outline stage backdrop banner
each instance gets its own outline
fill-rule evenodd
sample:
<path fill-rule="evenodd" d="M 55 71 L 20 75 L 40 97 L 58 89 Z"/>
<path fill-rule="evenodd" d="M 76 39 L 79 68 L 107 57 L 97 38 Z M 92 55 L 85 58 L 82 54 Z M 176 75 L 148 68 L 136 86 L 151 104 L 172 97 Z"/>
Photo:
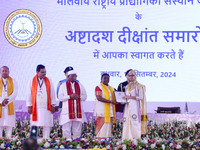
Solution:
<path fill-rule="evenodd" d="M 194 102 L 200 100 L 200 96 L 199 92 L 200 88 L 200 58 L 200 21 L 199 17 L 200 9 L 200 0 L 94 0 L 51 0 L 47 1 L 41 0 L 22 0 L 18 1 L 14 0 L 2 0 L 0 6 L 0 66 L 7 65 L 10 69 L 10 75 L 18 81 L 19 88 L 17 100 L 26 100 L 27 83 L 36 73 L 36 67 L 39 63 L 45 65 L 47 70 L 47 76 L 52 79 L 55 88 L 60 80 L 65 79 L 64 70 L 67 66 L 71 66 L 77 71 L 78 79 L 86 89 L 89 101 L 95 101 L 95 88 L 100 82 L 101 73 L 107 72 L 110 76 L 110 85 L 117 89 L 118 84 L 126 80 L 125 75 L 125 71 L 131 68 L 135 70 L 137 74 L 137 80 L 146 86 L 147 96 L 147 101 L 183 102 L 187 101 Z"/>

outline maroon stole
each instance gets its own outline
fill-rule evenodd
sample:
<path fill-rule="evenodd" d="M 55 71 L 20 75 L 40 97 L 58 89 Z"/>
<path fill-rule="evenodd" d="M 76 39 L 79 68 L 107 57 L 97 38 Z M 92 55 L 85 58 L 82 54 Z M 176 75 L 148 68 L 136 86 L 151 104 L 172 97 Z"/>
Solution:
<path fill-rule="evenodd" d="M 68 102 L 69 115 L 69 119 L 75 119 L 75 114 L 74 103 L 74 99 L 69 99 Z M 77 114 L 77 118 L 82 118 L 81 104 L 81 100 L 79 99 L 77 99 L 76 102 L 76 107 L 77 111 L 76 109 Z M 67 93 L 70 97 L 71 94 L 73 94 L 73 92 L 70 81 L 69 80 L 66 82 Z M 80 95 L 80 88 L 79 84 L 75 81 L 75 94 Z"/>

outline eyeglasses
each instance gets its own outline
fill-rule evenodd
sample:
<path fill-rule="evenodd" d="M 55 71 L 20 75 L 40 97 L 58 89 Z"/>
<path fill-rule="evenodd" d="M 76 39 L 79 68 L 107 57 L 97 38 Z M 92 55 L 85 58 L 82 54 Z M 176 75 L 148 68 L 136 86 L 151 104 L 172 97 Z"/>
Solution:
<path fill-rule="evenodd" d="M 130 77 L 134 77 L 136 75 L 127 75 Z"/>

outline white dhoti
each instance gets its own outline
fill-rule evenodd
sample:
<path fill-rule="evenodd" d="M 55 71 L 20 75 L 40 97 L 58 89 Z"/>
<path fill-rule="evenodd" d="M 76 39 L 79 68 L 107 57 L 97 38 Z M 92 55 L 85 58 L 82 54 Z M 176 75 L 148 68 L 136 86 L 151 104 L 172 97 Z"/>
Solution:
<path fill-rule="evenodd" d="M 38 126 L 43 127 L 43 137 L 45 138 L 49 138 L 50 133 L 50 129 L 53 125 L 53 116 L 51 112 L 44 108 L 38 108 L 37 111 L 37 121 L 32 121 L 32 120 L 31 118 L 30 122 L 31 126 Z M 30 117 L 32 118 L 32 115 Z"/>
<path fill-rule="evenodd" d="M 30 116 L 31 118 L 30 122 L 31 126 L 43 126 L 52 127 L 53 125 L 53 114 L 45 108 L 38 108 L 37 111 L 37 121 L 32 121 L 32 115 Z"/>
<path fill-rule="evenodd" d="M 81 137 L 82 129 L 82 122 L 78 121 L 70 121 L 66 123 L 62 126 L 63 134 L 63 136 L 67 138 L 71 138 L 74 139 L 79 138 Z"/>
<path fill-rule="evenodd" d="M 6 130 L 6 137 L 7 135 L 10 139 L 11 138 L 12 132 L 12 128 L 15 127 L 15 114 L 13 115 L 8 115 L 8 110 L 7 105 L 6 107 L 2 109 L 2 118 L 0 118 L 0 137 L 2 137 L 3 129 L 5 126 Z"/>
<path fill-rule="evenodd" d="M 6 137 L 7 137 L 11 138 L 12 134 L 12 128 L 14 127 L 6 126 L 5 125 L 6 131 Z M 2 133 L 3 135 L 3 131 L 4 127 L 2 126 L 0 126 L 0 137 L 3 137 Z"/>
<path fill-rule="evenodd" d="M 0 126 L 4 126 L 15 127 L 15 114 L 13 115 L 8 115 L 8 108 L 6 105 L 6 107 L 2 109 L 2 118 L 0 118 Z"/>
<path fill-rule="evenodd" d="M 43 137 L 48 139 L 50 136 L 50 127 L 46 126 L 43 126 Z"/>

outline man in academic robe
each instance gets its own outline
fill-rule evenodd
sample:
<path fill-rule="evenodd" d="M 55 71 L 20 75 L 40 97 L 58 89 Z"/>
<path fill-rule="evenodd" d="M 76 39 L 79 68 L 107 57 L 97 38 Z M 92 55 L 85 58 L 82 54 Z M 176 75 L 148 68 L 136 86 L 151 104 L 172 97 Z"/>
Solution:
<path fill-rule="evenodd" d="M 140 101 L 141 109 L 141 131 L 142 137 L 145 133 L 146 135 L 147 129 L 147 123 L 148 119 L 147 112 L 147 106 L 146 99 L 145 88 L 144 84 L 143 86 L 140 85 L 142 84 L 139 84 L 138 88 L 139 90 L 142 86 L 144 88 L 142 88 L 144 93 L 141 95 L 143 95 L 143 99 Z M 127 86 L 131 81 L 132 80 L 132 76 L 129 76 L 129 73 L 134 72 L 133 69 L 130 69 L 126 71 L 125 75 L 127 79 L 127 81 L 120 83 L 117 90 L 120 91 L 126 92 L 125 91 L 125 90 Z M 120 112 L 124 112 L 124 109 L 125 105 L 123 104 L 121 104 L 121 107 L 117 107 L 118 109 L 116 110 L 121 110 L 118 112 L 122 111 Z M 120 106 L 120 104 L 117 105 Z"/>

